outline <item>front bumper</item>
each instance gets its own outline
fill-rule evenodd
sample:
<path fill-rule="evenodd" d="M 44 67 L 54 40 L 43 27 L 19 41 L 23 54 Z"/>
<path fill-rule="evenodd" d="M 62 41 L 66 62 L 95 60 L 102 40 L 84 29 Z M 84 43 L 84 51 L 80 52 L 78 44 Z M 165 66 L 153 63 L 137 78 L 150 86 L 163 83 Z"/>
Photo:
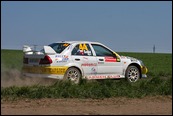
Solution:
<path fill-rule="evenodd" d="M 147 75 L 148 70 L 146 66 L 141 66 L 141 70 L 142 78 L 146 78 L 147 77 L 146 73 Z"/>

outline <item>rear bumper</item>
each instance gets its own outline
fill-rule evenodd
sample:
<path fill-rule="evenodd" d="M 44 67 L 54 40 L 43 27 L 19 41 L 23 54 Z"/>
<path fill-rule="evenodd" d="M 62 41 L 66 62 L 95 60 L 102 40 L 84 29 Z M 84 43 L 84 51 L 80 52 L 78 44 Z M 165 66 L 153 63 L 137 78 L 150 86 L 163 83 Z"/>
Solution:
<path fill-rule="evenodd" d="M 68 68 L 67 66 L 23 66 L 22 68 L 22 72 L 25 73 L 38 74 L 38 75 L 42 74 L 53 75 L 64 75 L 66 71 Z"/>
<path fill-rule="evenodd" d="M 63 79 L 65 73 L 68 67 L 64 66 L 23 66 L 22 69 L 22 75 L 28 77 L 36 77 L 47 78 L 62 79 Z"/>

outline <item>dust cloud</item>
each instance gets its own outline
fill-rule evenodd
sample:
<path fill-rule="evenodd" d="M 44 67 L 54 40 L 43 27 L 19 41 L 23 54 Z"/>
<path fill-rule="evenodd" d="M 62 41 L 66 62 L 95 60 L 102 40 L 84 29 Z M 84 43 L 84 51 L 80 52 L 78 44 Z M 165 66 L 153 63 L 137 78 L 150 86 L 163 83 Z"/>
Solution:
<path fill-rule="evenodd" d="M 11 70 L 2 71 L 1 69 L 1 87 L 5 87 L 16 86 L 20 87 L 23 86 L 41 85 L 45 85 L 46 86 L 54 84 L 57 80 L 58 79 L 39 78 L 41 77 L 26 77 L 22 76 L 21 72 L 19 70 L 15 69 L 9 69 Z"/>

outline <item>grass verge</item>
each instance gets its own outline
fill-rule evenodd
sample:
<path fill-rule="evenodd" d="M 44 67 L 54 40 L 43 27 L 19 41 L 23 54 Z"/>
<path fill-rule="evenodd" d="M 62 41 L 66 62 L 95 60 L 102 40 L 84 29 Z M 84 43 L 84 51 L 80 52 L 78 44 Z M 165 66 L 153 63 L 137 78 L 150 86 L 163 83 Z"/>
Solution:
<path fill-rule="evenodd" d="M 146 79 L 142 79 L 142 80 L 135 83 L 130 83 L 123 79 L 124 80 L 108 80 L 89 82 L 85 80 L 83 80 L 81 84 L 77 85 L 75 85 L 69 82 L 58 81 L 54 84 L 50 86 L 44 86 L 36 85 L 32 86 L 18 87 L 14 86 L 5 88 L 1 88 L 1 99 L 6 99 L 29 98 L 33 99 L 44 98 L 95 98 L 95 99 L 99 98 L 120 97 L 141 98 L 146 96 L 165 95 L 172 95 L 172 77 L 170 77 L 166 79 L 162 79 L 158 77 L 152 77 L 154 78 Z"/>

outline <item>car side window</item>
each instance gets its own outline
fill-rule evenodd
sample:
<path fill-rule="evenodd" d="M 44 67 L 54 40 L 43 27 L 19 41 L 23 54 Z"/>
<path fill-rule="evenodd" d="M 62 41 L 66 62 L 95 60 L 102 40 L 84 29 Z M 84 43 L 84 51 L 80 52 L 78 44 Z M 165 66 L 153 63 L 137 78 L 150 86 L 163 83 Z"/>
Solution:
<path fill-rule="evenodd" d="M 96 54 L 96 56 L 110 56 L 115 57 L 115 55 L 108 49 L 103 46 L 96 44 L 91 44 Z"/>
<path fill-rule="evenodd" d="M 90 44 L 84 44 L 86 43 L 82 44 L 77 44 L 73 49 L 71 54 L 74 55 L 88 56 L 93 56 L 91 49 L 89 45 Z"/>
<path fill-rule="evenodd" d="M 50 46 L 56 53 L 60 53 L 70 45 L 69 43 L 53 43 L 49 45 L 47 46 Z M 43 51 L 43 50 L 44 49 L 40 50 Z"/>

